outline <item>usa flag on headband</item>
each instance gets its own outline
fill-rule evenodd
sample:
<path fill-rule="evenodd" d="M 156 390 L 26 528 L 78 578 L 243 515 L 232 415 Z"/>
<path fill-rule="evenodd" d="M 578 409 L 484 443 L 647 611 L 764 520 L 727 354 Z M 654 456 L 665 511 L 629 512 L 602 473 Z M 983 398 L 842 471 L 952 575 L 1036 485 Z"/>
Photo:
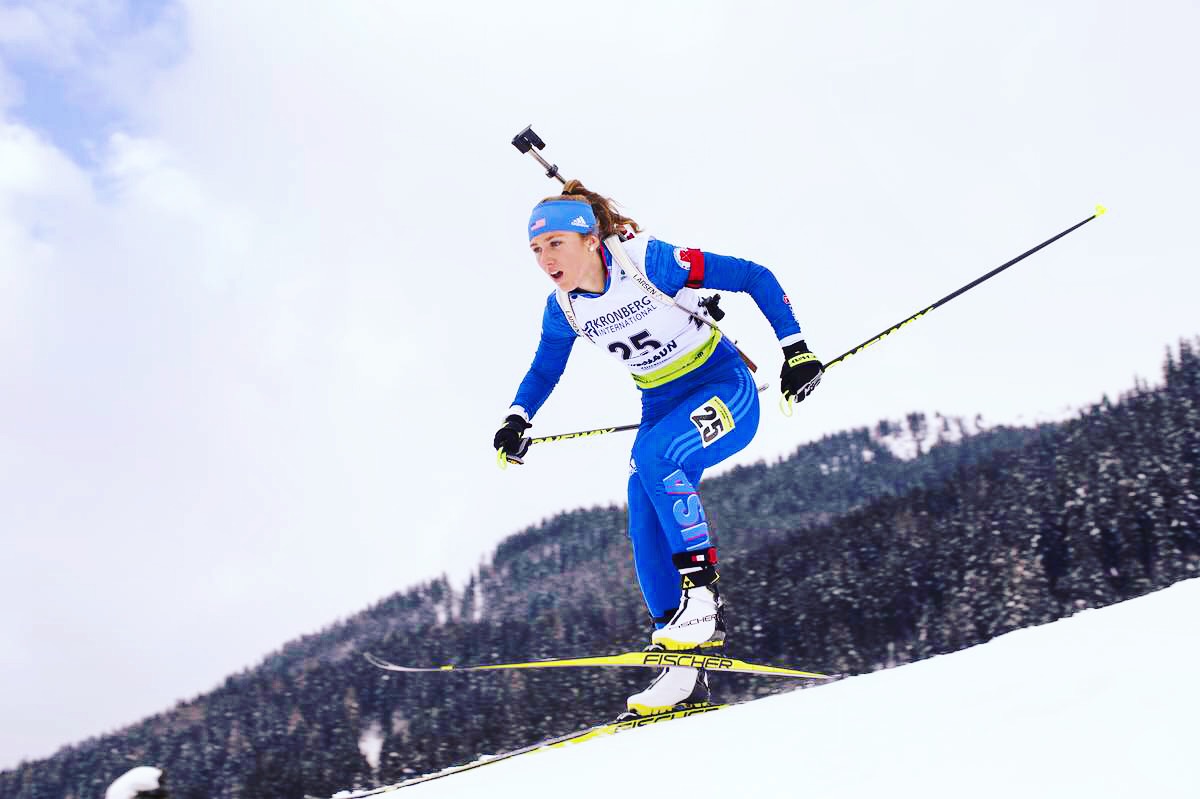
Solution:
<path fill-rule="evenodd" d="M 531 231 L 539 229 L 546 225 L 546 218 L 540 218 L 531 224 L 530 229 Z"/>

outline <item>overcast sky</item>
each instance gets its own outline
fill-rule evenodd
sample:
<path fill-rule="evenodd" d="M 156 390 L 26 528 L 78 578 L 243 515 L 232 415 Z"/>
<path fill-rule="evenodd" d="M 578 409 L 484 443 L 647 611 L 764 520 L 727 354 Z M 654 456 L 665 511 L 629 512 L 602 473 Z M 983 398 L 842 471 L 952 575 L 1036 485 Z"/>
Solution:
<path fill-rule="evenodd" d="M 728 464 L 774 459 L 821 435 L 922 409 L 1005 422 L 1054 417 L 1158 376 L 1166 346 L 1199 333 L 1200 250 L 1194 237 L 1200 127 L 1194 93 L 1197 4 L 1092 2 L 778 4 L 705 2 L 506 5 L 494 3 L 292 3 L 0 2 L 0 769 L 118 727 L 209 689 L 281 645 L 439 572 L 461 580 L 505 536 L 564 508 L 623 501 L 630 437 L 539 446 L 525 467 L 497 470 L 489 442 L 533 353 L 549 281 L 537 271 L 523 233 L 530 205 L 556 188 L 508 140 L 531 122 L 565 173 L 619 199 L 646 228 L 669 242 L 753 259 L 771 268 L 789 292 L 811 347 L 826 360 L 1106 205 L 1109 214 L 837 368 L 791 420 L 778 414 L 772 387 L 757 440 Z M 637 421 L 638 392 L 609 356 L 579 344 L 558 390 L 535 420 L 538 434 Z M 749 299 L 730 300 L 725 326 L 773 378 L 781 361 L 771 330 Z"/>

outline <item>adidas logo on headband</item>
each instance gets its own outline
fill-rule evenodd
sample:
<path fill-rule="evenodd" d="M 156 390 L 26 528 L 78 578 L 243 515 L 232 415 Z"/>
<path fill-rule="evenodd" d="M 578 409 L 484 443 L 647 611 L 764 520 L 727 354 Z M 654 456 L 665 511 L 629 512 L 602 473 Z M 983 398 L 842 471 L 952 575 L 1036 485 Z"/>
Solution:
<path fill-rule="evenodd" d="M 596 229 L 597 225 L 593 211 L 587 203 L 577 200 L 562 199 L 544 201 L 535 206 L 531 214 L 528 231 L 530 240 L 550 232 L 561 231 L 586 234 Z"/>

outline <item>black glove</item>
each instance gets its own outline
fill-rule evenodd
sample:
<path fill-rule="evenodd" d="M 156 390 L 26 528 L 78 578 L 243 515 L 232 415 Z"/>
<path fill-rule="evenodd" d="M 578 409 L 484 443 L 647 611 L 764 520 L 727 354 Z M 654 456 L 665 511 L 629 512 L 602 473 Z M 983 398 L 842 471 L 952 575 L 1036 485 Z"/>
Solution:
<path fill-rule="evenodd" d="M 783 347 L 784 361 L 780 377 L 784 398 L 801 402 L 819 385 L 824 369 L 818 358 L 810 352 L 804 340 Z"/>
<path fill-rule="evenodd" d="M 506 418 L 503 426 L 496 432 L 493 442 L 493 447 L 498 450 L 502 449 L 509 463 L 521 464 L 532 440 L 524 437 L 524 432 L 533 425 L 518 414 L 511 414 Z"/>

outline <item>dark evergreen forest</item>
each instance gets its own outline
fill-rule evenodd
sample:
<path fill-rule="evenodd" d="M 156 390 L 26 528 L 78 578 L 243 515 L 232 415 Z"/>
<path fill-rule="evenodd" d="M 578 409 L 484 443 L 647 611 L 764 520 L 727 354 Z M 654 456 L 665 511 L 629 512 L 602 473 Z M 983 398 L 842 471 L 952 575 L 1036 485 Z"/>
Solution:
<path fill-rule="evenodd" d="M 968 647 L 1008 631 L 1122 601 L 1200 574 L 1200 342 L 1185 342 L 1166 355 L 1162 385 L 1136 387 L 1117 401 L 1104 399 L 1069 421 L 1026 428 L 998 428 L 960 438 L 952 420 L 919 416 L 824 437 L 776 463 L 743 467 L 705 481 L 702 490 L 722 552 L 722 577 L 730 619 L 730 655 L 824 672 L 863 673 Z M 394 595 L 352 618 L 292 643 L 217 688 L 126 729 L 65 748 L 54 756 L 0 773 L 0 797 L 7 799 L 92 799 L 130 766 L 145 763 L 166 767 L 174 799 L 290 799 L 382 785 L 612 717 L 652 673 L 633 669 L 406 675 L 380 673 L 361 659 L 363 649 L 403 662 L 432 665 L 607 653 L 645 645 L 649 628 L 634 577 L 621 506 L 562 512 L 505 540 L 461 591 L 441 578 Z M 742 675 L 720 675 L 712 680 L 719 699 L 734 699 L 793 689 L 794 683 Z M 944 440 L 911 460 L 901 460 L 884 444 L 896 435 L 923 438 L 933 424 Z M 374 770 L 358 748 L 367 729 L 383 737 L 380 763 Z M 47 712 L 70 712 L 47 697 Z"/>

